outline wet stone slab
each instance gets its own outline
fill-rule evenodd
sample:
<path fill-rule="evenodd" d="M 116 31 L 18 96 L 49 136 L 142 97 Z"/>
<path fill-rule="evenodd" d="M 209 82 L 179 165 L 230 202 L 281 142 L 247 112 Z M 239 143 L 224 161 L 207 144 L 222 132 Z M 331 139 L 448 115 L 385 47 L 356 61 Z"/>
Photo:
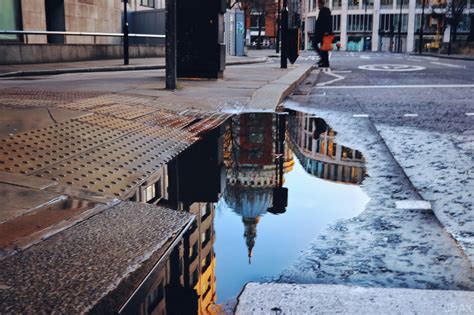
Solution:
<path fill-rule="evenodd" d="M 30 314 L 49 313 L 74 314 L 85 312 L 93 307 L 108 293 L 117 288 L 122 281 L 152 259 L 158 259 L 154 255 L 176 236 L 193 217 L 192 215 L 155 206 L 128 202 L 123 202 L 105 210 L 89 219 L 15 255 L 0 261 L 0 308 L 4 314 L 13 314 L 26 313 Z"/>
<path fill-rule="evenodd" d="M 249 282 L 241 295 L 236 310 L 235 314 L 352 314 L 463 314 L 469 314 L 474 312 L 474 292 L 460 291 L 397 289 L 367 288 L 351 286 L 333 285 L 276 284 L 270 283 L 260 284 Z"/>
<path fill-rule="evenodd" d="M 474 267 L 474 149 L 471 145 L 474 141 L 474 134 L 467 132 L 460 134 L 429 132 L 414 128 L 396 128 L 381 124 L 376 127 L 386 142 L 394 156 L 414 184 L 420 191 L 423 197 L 432 202 L 434 212 L 448 232 L 458 241 L 464 252 L 469 258 Z M 419 139 L 426 139 L 420 143 Z"/>
<path fill-rule="evenodd" d="M 352 119 L 351 114 L 319 110 L 313 112 L 323 118 L 338 132 L 337 142 L 362 151 L 367 159 L 367 171 L 369 175 L 363 182 L 363 188 L 371 199 L 363 213 L 351 219 L 339 221 L 320 234 L 289 268 L 281 274 L 279 282 L 342 284 L 383 287 L 395 287 L 425 289 L 453 289 L 470 290 L 474 289 L 474 274 L 469 261 L 453 239 L 445 230 L 431 210 L 423 210 L 397 209 L 394 202 L 404 200 L 423 200 L 414 188 L 389 153 L 383 141 L 377 134 L 369 120 Z M 291 108 L 298 108 L 298 104 L 291 104 Z"/>

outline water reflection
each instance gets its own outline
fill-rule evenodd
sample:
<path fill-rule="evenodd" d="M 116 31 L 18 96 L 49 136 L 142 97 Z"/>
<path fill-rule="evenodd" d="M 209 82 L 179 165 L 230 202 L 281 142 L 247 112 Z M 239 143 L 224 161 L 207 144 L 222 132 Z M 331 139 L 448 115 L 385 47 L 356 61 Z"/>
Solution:
<path fill-rule="evenodd" d="M 336 144 L 334 140 L 336 133 L 323 119 L 301 112 L 291 111 L 288 126 L 290 142 L 291 147 L 307 172 L 317 177 L 334 181 L 341 182 L 359 184 L 362 182 L 365 172 L 365 160 L 361 152 L 347 147 Z"/>
<path fill-rule="evenodd" d="M 224 196 L 225 204 L 241 217 L 245 228 L 244 235 L 248 252 L 249 263 L 251 263 L 252 252 L 257 234 L 257 225 L 261 216 L 265 215 L 267 211 L 275 213 L 284 213 L 287 205 L 287 189 L 283 187 L 283 174 L 290 171 L 294 163 L 292 153 L 285 148 L 286 115 L 277 115 L 269 113 L 263 114 L 250 113 L 233 117 L 228 124 L 225 136 L 224 151 L 225 163 L 227 170 L 227 186 Z"/>
<path fill-rule="evenodd" d="M 364 173 L 364 160 L 360 152 L 336 145 L 333 141 L 335 132 L 321 120 L 296 112 L 277 114 L 247 114 L 235 116 L 177 157 L 167 167 L 162 181 L 163 195 L 159 202 L 175 209 L 194 213 L 196 220 L 188 231 L 173 245 L 173 249 L 141 286 L 139 294 L 127 304 L 124 313 L 157 314 L 173 313 L 202 314 L 217 313 L 221 311 L 220 303 L 236 297 L 245 283 L 275 277 L 297 257 L 298 253 L 306 247 L 319 230 L 336 220 L 355 216 L 363 210 L 368 199 L 358 185 L 341 185 L 336 182 L 360 183 Z M 331 179 L 337 182 L 323 181 L 316 177 Z"/>

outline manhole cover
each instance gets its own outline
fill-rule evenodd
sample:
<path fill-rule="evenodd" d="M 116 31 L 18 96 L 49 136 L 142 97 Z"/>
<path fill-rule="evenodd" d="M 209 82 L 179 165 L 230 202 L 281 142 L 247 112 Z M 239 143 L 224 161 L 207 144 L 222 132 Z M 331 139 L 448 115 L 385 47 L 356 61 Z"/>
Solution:
<path fill-rule="evenodd" d="M 390 71 L 395 72 L 414 71 L 418 71 L 423 70 L 426 68 L 425 67 L 414 65 L 392 64 L 373 64 L 369 65 L 363 65 L 358 67 L 359 69 L 373 71 Z"/>

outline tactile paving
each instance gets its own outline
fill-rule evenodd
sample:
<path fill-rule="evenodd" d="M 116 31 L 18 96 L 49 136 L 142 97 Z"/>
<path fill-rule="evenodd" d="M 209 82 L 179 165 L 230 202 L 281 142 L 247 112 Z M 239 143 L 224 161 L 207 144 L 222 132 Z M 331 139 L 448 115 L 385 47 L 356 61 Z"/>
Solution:
<path fill-rule="evenodd" d="M 118 118 L 112 117 L 96 114 L 91 114 L 89 115 L 83 116 L 76 119 L 75 120 L 86 123 L 103 127 L 121 130 L 123 131 L 130 132 L 137 131 L 146 128 L 146 125 L 135 121 L 131 121 Z"/>
<path fill-rule="evenodd" d="M 85 151 L 123 136 L 126 132 L 71 120 L 66 122 L 57 124 L 41 129 L 33 130 L 5 138 L 0 140 L 0 170 L 16 173 L 30 174 L 50 165 L 57 163 Z"/>
<path fill-rule="evenodd" d="M 115 105 L 111 105 L 99 107 L 91 109 L 92 112 L 116 117 L 129 120 L 132 120 L 145 115 L 155 112 L 157 109 L 149 107 L 138 105 L 132 105 L 117 104 Z"/>
<path fill-rule="evenodd" d="M 0 90 L 0 105 L 3 105 L 19 107 L 25 106 L 32 107 L 38 107 L 59 106 L 66 104 L 77 102 L 84 99 L 96 97 L 105 93 L 103 92 L 66 92 L 43 90 L 35 90 L 11 88 L 13 89 L 4 89 Z"/>
<path fill-rule="evenodd" d="M 89 191 L 97 192 L 109 196 L 122 197 L 142 183 L 146 179 L 145 175 L 139 172 L 120 168 L 97 164 L 93 165 L 79 164 L 72 160 L 69 160 L 47 168 L 34 175 L 38 177 L 56 181 L 61 185 L 77 187 Z"/>

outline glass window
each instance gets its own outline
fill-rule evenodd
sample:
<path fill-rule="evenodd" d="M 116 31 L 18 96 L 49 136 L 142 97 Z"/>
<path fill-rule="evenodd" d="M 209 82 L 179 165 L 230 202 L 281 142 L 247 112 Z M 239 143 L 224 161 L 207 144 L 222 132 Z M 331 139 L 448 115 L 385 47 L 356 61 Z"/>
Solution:
<path fill-rule="evenodd" d="M 20 25 L 21 18 L 20 1 L 12 0 L 0 0 L 0 29 L 5 30 L 21 30 L 22 28 L 21 23 Z M 20 37 L 17 35 L 4 35 L 0 34 L 0 41 L 5 40 L 9 40 L 18 41 Z"/>
<path fill-rule="evenodd" d="M 151 7 L 155 7 L 155 0 L 141 0 L 141 5 L 144 6 Z"/>

